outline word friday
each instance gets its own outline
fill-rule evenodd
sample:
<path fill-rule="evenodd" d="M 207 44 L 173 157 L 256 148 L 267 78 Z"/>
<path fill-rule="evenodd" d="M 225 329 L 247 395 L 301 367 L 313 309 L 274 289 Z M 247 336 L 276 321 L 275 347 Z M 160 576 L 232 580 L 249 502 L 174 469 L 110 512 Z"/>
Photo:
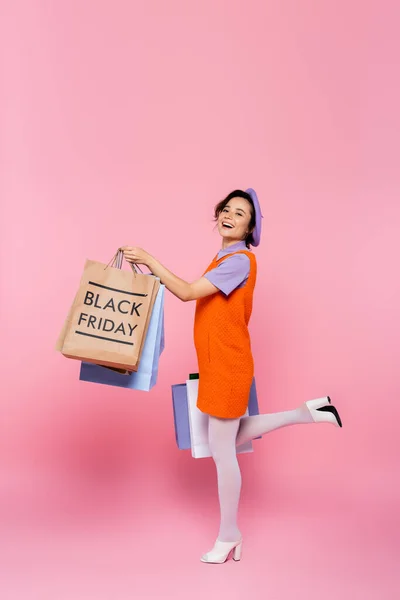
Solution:
<path fill-rule="evenodd" d="M 91 327 L 95 329 L 105 331 L 103 332 L 123 333 L 123 335 L 126 335 L 126 327 L 122 321 L 117 325 L 114 320 L 100 317 L 99 319 L 93 315 L 89 315 L 85 313 L 81 313 L 78 322 L 78 327 L 82 322 L 86 323 L 87 327 Z M 137 324 L 133 326 L 128 323 L 127 325 L 129 329 L 129 336 L 131 336 L 133 332 L 136 328 Z"/>

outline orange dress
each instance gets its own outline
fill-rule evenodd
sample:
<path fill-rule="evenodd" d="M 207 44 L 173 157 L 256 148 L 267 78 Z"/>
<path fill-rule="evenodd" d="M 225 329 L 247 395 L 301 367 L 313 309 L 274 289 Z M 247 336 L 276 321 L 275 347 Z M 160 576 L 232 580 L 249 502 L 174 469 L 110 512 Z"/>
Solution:
<path fill-rule="evenodd" d="M 224 260 L 238 253 L 245 253 L 250 258 L 250 270 L 248 278 L 244 286 L 236 289 L 227 296 L 220 292 L 197 300 L 194 325 L 194 340 L 197 354 L 199 370 L 199 386 L 197 406 L 203 413 L 222 418 L 239 418 L 245 414 L 248 404 L 250 389 L 254 373 L 254 368 L 248 324 L 251 316 L 257 269 L 256 258 L 252 252 L 245 250 L 229 254 L 219 259 L 215 258 L 206 270 L 204 274 L 216 267 Z"/>

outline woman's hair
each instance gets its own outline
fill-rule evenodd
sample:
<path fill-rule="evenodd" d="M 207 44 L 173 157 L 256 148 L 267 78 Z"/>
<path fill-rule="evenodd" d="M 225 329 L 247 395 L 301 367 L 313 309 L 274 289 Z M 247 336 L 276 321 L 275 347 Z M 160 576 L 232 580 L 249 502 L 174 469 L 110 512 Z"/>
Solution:
<path fill-rule="evenodd" d="M 222 211 L 232 198 L 239 197 L 244 199 L 248 201 L 251 207 L 251 217 L 249 225 L 249 230 L 253 230 L 255 226 L 256 221 L 255 216 L 255 210 L 253 202 L 251 196 L 246 192 L 242 190 L 234 190 L 224 199 L 217 204 L 214 209 L 214 220 L 217 221 L 219 216 Z M 246 247 L 249 248 L 251 243 L 253 245 L 253 236 L 250 232 L 245 239 Z"/>

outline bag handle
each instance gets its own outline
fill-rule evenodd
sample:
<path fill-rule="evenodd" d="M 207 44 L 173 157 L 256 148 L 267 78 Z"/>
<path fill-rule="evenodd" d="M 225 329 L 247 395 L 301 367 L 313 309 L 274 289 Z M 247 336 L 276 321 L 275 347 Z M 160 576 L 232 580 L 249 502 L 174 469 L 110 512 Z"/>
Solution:
<path fill-rule="evenodd" d="M 121 249 L 118 249 L 114 256 L 113 257 L 106 266 L 105 269 L 109 267 L 109 266 L 120 269 L 122 268 L 123 260 L 123 253 Z M 138 265 L 132 263 L 129 263 L 131 267 L 134 274 L 135 276 L 139 271 L 142 275 L 144 273 Z"/>

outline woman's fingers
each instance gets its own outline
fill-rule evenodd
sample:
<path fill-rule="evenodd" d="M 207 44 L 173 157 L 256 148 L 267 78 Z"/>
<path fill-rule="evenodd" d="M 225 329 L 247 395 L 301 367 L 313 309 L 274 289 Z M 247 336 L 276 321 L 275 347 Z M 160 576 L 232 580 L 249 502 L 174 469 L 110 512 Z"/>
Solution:
<path fill-rule="evenodd" d="M 125 246 L 127 247 L 122 247 L 121 250 L 124 254 L 129 255 L 135 254 L 137 249 L 135 247 Z"/>
<path fill-rule="evenodd" d="M 124 258 L 128 261 L 126 262 L 130 262 L 134 263 L 137 259 L 135 253 L 130 250 L 126 250 L 125 252 L 124 250 Z"/>
<path fill-rule="evenodd" d="M 149 254 L 142 249 L 137 247 L 124 246 L 120 248 L 124 255 L 124 258 L 129 262 L 142 264 L 146 264 Z"/>

